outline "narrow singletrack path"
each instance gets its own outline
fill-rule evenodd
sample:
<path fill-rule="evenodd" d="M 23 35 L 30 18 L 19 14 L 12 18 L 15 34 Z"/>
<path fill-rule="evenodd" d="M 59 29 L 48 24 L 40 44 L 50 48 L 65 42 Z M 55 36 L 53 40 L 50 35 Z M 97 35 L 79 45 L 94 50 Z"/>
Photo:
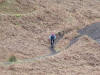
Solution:
<path fill-rule="evenodd" d="M 67 44 L 66 50 L 68 48 L 78 41 L 81 36 L 86 35 L 87 35 L 98 42 L 99 44 L 100 42 L 100 22 L 96 23 L 95 23 L 82 29 L 77 32 L 81 34 L 71 40 L 69 44 L 68 46 Z M 13 62 L 0 62 L 0 66 L 8 66 L 14 64 L 28 62 L 32 62 L 40 59 L 43 58 L 50 56 L 56 55 L 56 54 L 60 52 L 61 51 L 56 52 L 58 51 L 54 49 L 56 48 L 53 48 L 49 47 L 49 49 L 51 52 L 51 53 L 47 55 L 41 56 L 34 58 L 27 59 L 21 60 L 19 60 L 16 62 L 11 63 Z M 55 43 L 55 45 L 58 41 L 59 43 L 59 40 L 63 38 L 64 34 L 63 34 L 61 35 L 59 36 L 61 37 L 58 37 Z"/>
<path fill-rule="evenodd" d="M 0 66 L 9 66 L 13 64 L 15 64 L 27 62 L 32 62 L 40 59 L 43 58 L 50 56 L 56 55 L 56 54 L 60 52 L 60 51 L 55 50 L 55 48 L 48 47 L 50 48 L 48 49 L 52 52 L 50 54 L 42 56 L 40 56 L 33 58 L 28 59 L 18 60 L 15 62 L 0 62 Z M 59 40 L 63 38 L 64 34 L 61 35 L 56 39 L 55 44 L 55 46 L 58 41 L 59 43 Z M 57 36 L 59 35 L 58 33 Z"/>

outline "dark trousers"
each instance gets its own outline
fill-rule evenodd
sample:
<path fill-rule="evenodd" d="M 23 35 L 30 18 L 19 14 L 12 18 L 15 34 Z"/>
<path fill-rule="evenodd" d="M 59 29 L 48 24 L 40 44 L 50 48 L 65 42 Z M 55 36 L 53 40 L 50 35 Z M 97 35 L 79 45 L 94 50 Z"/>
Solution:
<path fill-rule="evenodd" d="M 54 44 L 54 39 L 51 39 L 51 46 L 55 45 Z"/>

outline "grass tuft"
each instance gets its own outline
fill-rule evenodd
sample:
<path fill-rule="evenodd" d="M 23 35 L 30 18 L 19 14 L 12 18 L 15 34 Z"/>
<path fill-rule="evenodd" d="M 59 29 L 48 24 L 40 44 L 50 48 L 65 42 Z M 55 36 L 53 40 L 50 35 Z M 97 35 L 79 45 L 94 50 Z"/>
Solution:
<path fill-rule="evenodd" d="M 14 16 L 18 17 L 21 17 L 21 14 L 17 14 Z"/>
<path fill-rule="evenodd" d="M 11 56 L 9 59 L 9 62 L 16 62 L 17 60 L 15 56 Z"/>

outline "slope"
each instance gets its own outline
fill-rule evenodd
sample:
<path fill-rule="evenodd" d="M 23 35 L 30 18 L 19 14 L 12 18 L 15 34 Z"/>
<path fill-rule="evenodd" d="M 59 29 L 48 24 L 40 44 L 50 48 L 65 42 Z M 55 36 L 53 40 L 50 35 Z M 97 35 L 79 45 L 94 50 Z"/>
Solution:
<path fill-rule="evenodd" d="M 95 41 L 90 38 L 86 37 L 88 36 L 85 36 L 81 37 L 79 41 L 72 46 L 67 50 L 65 50 L 58 54 L 54 56 L 49 57 L 39 60 L 36 61 L 32 63 L 15 64 L 8 67 L 2 67 L 2 74 L 6 75 L 6 71 L 7 73 L 7 75 L 11 75 L 12 74 L 17 75 L 21 74 L 19 75 L 32 75 L 30 74 L 39 75 L 46 75 L 44 74 L 49 75 L 70 75 L 68 74 L 73 75 L 73 74 L 78 75 L 91 75 L 91 74 L 95 75 L 99 75 L 100 74 L 99 70 L 100 72 L 100 58 L 99 60 L 100 55 L 99 55 L 100 53 L 99 48 L 100 50 L 100 45 L 95 42 Z"/>

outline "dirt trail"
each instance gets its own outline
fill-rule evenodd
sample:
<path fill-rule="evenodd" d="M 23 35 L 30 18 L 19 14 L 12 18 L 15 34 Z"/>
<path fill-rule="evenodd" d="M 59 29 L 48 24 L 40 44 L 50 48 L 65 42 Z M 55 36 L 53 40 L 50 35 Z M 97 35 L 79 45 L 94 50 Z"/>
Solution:
<path fill-rule="evenodd" d="M 100 23 L 98 22 L 99 23 L 95 23 L 82 29 L 77 32 L 81 34 L 71 40 L 70 43 L 66 48 L 68 48 L 79 40 L 80 37 L 84 35 L 87 35 L 98 42 L 99 44 L 100 42 Z M 61 51 L 55 52 L 58 51 L 54 49 L 56 48 L 49 48 L 49 49 L 51 52 L 49 55 L 41 56 L 34 58 L 29 59 L 19 60 L 18 61 L 14 63 L 8 62 L 0 62 L 0 67 L 1 65 L 4 66 L 8 66 L 12 64 L 21 63 L 28 62 L 32 62 L 39 59 L 44 58 L 48 56 L 52 56 L 60 52 Z M 58 38 L 55 43 L 56 45 L 57 41 L 58 43 L 60 39 L 63 38 L 64 34 L 59 37 Z"/>
<path fill-rule="evenodd" d="M 81 34 L 71 40 L 70 43 L 66 48 L 68 48 L 79 40 L 80 37 L 84 35 L 87 35 L 98 42 L 99 44 L 100 42 L 100 22 L 96 22 L 98 23 L 93 23 L 93 24 L 86 27 L 78 31 L 79 34 Z"/>
<path fill-rule="evenodd" d="M 21 60 L 19 60 L 16 62 L 11 63 L 13 62 L 0 62 L 0 66 L 8 66 L 14 64 L 27 62 L 32 62 L 42 58 L 44 58 L 48 56 L 52 56 L 60 52 L 60 51 L 55 50 L 55 48 L 48 47 L 50 48 L 48 49 L 52 52 L 50 54 L 42 56 L 40 56 L 33 58 Z M 55 42 L 55 46 L 58 41 L 59 43 L 59 40 L 63 38 L 64 34 L 60 34 L 59 36 L 59 33 L 55 35 L 58 37 Z"/>
<path fill-rule="evenodd" d="M 100 42 L 100 22 L 96 22 L 98 23 L 94 23 L 91 25 L 86 27 L 79 31 L 78 32 L 82 35 L 87 35 L 98 42 L 99 44 Z"/>

